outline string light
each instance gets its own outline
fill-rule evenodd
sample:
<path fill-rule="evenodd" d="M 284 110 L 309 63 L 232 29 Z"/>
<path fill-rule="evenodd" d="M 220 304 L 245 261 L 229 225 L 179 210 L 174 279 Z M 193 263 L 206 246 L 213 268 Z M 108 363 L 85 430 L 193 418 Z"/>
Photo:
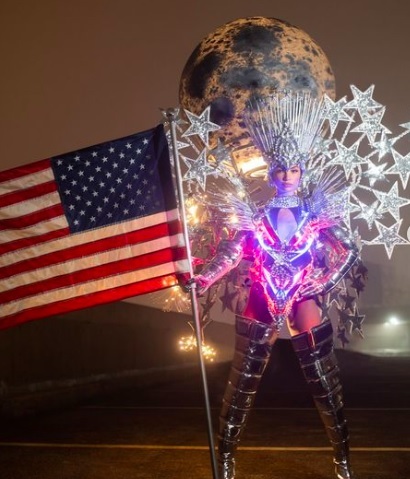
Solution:
<path fill-rule="evenodd" d="M 195 337 L 192 335 L 185 337 L 181 337 L 178 342 L 179 350 L 183 352 L 190 352 L 197 348 L 197 342 Z M 215 360 L 217 354 L 216 349 L 202 342 L 202 353 L 205 360 L 212 362 Z"/>
<path fill-rule="evenodd" d="M 167 297 L 163 300 L 163 311 L 168 312 L 172 311 L 185 312 L 189 311 L 191 309 L 191 305 L 190 300 L 187 293 L 183 292 L 181 288 L 177 285 L 169 289 L 167 293 Z"/>

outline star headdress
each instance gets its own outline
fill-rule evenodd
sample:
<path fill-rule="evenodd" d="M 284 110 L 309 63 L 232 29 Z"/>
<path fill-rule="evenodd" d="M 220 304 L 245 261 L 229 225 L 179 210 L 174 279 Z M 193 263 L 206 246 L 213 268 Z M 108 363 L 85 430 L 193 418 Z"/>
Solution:
<path fill-rule="evenodd" d="M 244 115 L 246 125 L 253 142 L 261 152 L 270 170 L 280 167 L 286 169 L 296 165 L 304 169 L 306 163 L 315 151 L 315 146 L 322 133 L 324 121 L 324 102 L 311 96 L 311 92 L 299 92 L 281 91 L 265 97 L 255 97 L 249 100 Z"/>

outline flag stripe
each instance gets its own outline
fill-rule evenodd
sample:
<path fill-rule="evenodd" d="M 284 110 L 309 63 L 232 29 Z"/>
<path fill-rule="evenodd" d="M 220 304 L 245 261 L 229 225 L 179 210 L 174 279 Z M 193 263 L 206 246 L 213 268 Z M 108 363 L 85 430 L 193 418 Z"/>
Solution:
<path fill-rule="evenodd" d="M 56 191 L 56 184 L 53 180 L 48 182 L 39 184 L 40 185 L 35 185 L 29 188 L 22 189 L 18 191 L 13 191 L 9 193 L 3 194 L 0 198 L 0 208 L 16 203 L 26 201 L 36 197 L 45 195 Z"/>
<path fill-rule="evenodd" d="M 14 250 L 14 242 L 28 237 L 32 246 L 37 244 L 37 242 L 43 243 L 42 236 L 43 234 L 68 228 L 68 223 L 64 214 L 56 217 L 51 218 L 48 220 L 37 223 L 35 225 L 29 226 L 20 230 L 4 230 L 1 236 L 4 242 L 0 241 L 0 250 L 4 255 L 9 249 Z"/>
<path fill-rule="evenodd" d="M 18 285 L 35 285 L 33 276 L 35 273 L 35 280 L 40 282 L 48 278 L 52 280 L 57 277 L 66 274 L 64 273 L 73 274 L 77 270 L 81 270 L 94 267 L 89 265 L 98 265 L 133 258 L 133 256 L 138 256 L 146 254 L 150 251 L 162 250 L 165 248 L 172 248 L 181 245 L 182 238 L 179 234 L 171 237 L 167 236 L 150 241 L 135 245 L 125 245 L 125 247 L 120 248 L 109 251 L 102 251 L 92 255 L 86 256 L 81 256 L 77 258 L 66 257 L 66 261 L 42 268 L 29 270 L 17 275 L 10 277 L 0 285 L 1 292 L 10 291 L 17 293 Z"/>
<path fill-rule="evenodd" d="M 70 232 L 68 227 L 57 230 L 45 232 L 41 234 L 35 236 L 35 244 L 30 237 L 25 237 L 18 239 L 16 239 L 11 242 L 6 243 L 6 245 L 0 245 L 0 264 L 8 263 L 8 261 L 11 257 L 10 255 L 14 252 L 21 251 L 22 253 L 21 257 L 23 257 L 24 252 L 28 252 L 28 257 L 32 256 L 34 252 L 30 249 L 33 247 L 33 242 L 35 245 L 48 244 L 52 241 L 67 236 Z M 18 259 L 19 253 L 14 253 L 14 254 Z"/>
<path fill-rule="evenodd" d="M 9 230 L 20 230 L 37 224 L 40 222 L 44 222 L 50 218 L 53 218 L 64 215 L 64 211 L 60 203 L 55 205 L 45 208 L 40 211 L 31 213 L 30 214 L 14 218 L 13 217 L 0 220 L 0 231 Z"/>
<path fill-rule="evenodd" d="M 175 270 L 175 266 L 178 268 L 185 268 L 187 261 L 182 259 L 180 262 L 171 262 L 143 269 L 133 272 L 127 272 L 113 276 L 101 278 L 95 280 L 82 283 L 79 285 L 75 285 L 50 291 L 44 291 L 37 295 L 26 298 L 22 301 L 15 301 L 2 305 L 2 313 L 4 317 L 18 313 L 27 309 L 44 305 L 50 306 L 54 303 L 59 301 L 70 300 L 75 297 L 91 294 L 95 291 L 101 291 L 113 289 L 113 285 L 119 287 L 133 283 L 143 281 L 150 277 L 170 276 Z M 175 274 L 173 283 L 175 285 Z"/>
<path fill-rule="evenodd" d="M 175 221 L 170 223 L 164 223 L 156 225 L 137 231 L 133 231 L 126 235 L 118 235 L 94 241 L 83 245 L 79 245 L 67 248 L 63 250 L 58 250 L 34 257 L 30 257 L 12 264 L 8 264 L 0 269 L 0 279 L 9 277 L 7 284 L 7 289 L 12 288 L 11 283 L 17 282 L 21 280 L 25 283 L 24 278 L 15 278 L 15 276 L 28 271 L 31 272 L 40 268 L 47 268 L 47 275 L 51 277 L 52 271 L 49 267 L 55 264 L 60 267 L 64 267 L 63 262 L 78 257 L 82 259 L 97 253 L 123 247 L 129 248 L 133 247 L 133 254 L 139 254 L 134 245 L 139 245 L 139 250 L 148 250 L 154 248 L 154 244 L 151 244 L 152 240 L 175 235 L 182 232 L 180 221 Z M 0 283 L 0 291 L 3 287 Z M 181 245 L 181 241 L 177 244 Z"/>
<path fill-rule="evenodd" d="M 126 235 L 134 231 L 143 230 L 148 227 L 163 223 L 172 222 L 178 219 L 178 210 L 174 209 L 165 212 L 161 212 L 156 214 L 100 228 L 93 229 L 82 233 L 76 234 L 66 237 L 62 233 L 60 236 L 56 235 L 57 240 L 53 241 L 43 240 L 43 238 L 34 238 L 32 242 L 28 243 L 28 247 L 24 249 L 23 247 L 18 251 L 6 255 L 0 256 L 0 266 L 10 265 L 33 257 L 32 244 L 34 244 L 36 256 L 41 256 L 46 254 L 89 243 L 112 236 L 116 236 L 121 234 Z M 0 244 L 0 252 L 5 254 L 6 250 L 2 251 L 2 247 Z M 66 224 L 66 220 L 62 216 L 61 221 Z M 64 228 L 62 223 L 59 228 Z M 69 231 L 65 230 L 68 236 Z M 59 218 L 54 221 L 60 221 Z"/>
<path fill-rule="evenodd" d="M 76 263 L 80 262 L 84 265 L 85 261 L 81 259 L 74 261 L 69 264 L 59 265 L 59 269 L 60 275 L 55 274 L 54 268 L 50 268 L 50 277 L 47 278 L 47 270 L 43 276 L 36 272 L 36 282 L 31 284 L 25 284 L 20 280 L 19 284 L 24 284 L 0 293 L 0 303 L 4 305 L 14 300 L 18 297 L 20 299 L 35 295 L 44 291 L 49 291 L 69 287 L 75 284 L 79 284 L 91 281 L 100 278 L 105 278 L 127 272 L 140 270 L 170 262 L 183 259 L 185 253 L 184 249 L 171 248 L 167 248 L 133 257 L 133 250 L 128 248 L 124 258 L 116 251 L 111 254 L 106 252 L 95 257 L 95 263 L 98 266 L 91 267 L 83 266 L 82 270 Z M 171 240 L 171 245 L 176 242 Z"/>
<path fill-rule="evenodd" d="M 58 192 L 54 190 L 54 192 L 35 198 L 30 199 L 29 201 L 13 203 L 0 209 L 0 214 L 2 218 L 8 218 L 24 216 L 31 213 L 37 212 L 41 210 L 45 207 L 49 207 L 60 203 L 60 197 Z"/>
<path fill-rule="evenodd" d="M 51 162 L 49 158 L 45 160 L 41 160 L 37 162 L 17 167 L 6 171 L 0 172 L 0 186 L 2 190 L 9 191 L 13 191 L 30 187 L 34 185 L 54 180 L 54 176 L 51 168 Z"/>
<path fill-rule="evenodd" d="M 68 300 L 64 299 L 50 303 L 41 302 L 36 305 L 30 305 L 26 304 L 27 308 L 23 310 L 14 312 L 3 317 L 0 323 L 0 329 L 5 329 L 29 321 L 42 318 L 48 316 L 67 313 L 99 304 L 104 303 L 121 300 L 133 296 L 159 290 L 176 284 L 175 273 L 167 274 L 165 273 L 161 276 L 153 277 L 140 281 L 100 290 L 94 288 L 94 292 L 72 298 Z M 181 263 L 180 268 L 186 268 L 186 264 Z"/>

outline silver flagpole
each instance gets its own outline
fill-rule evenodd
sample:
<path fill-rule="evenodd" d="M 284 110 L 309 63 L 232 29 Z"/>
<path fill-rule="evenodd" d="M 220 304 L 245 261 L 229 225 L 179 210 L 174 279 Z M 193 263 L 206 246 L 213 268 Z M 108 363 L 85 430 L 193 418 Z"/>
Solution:
<path fill-rule="evenodd" d="M 202 339 L 200 323 L 199 308 L 196 290 L 196 285 L 194 282 L 190 291 L 192 309 L 192 313 L 194 321 L 196 337 L 198 356 L 201 373 L 207 421 L 207 429 L 213 476 L 213 479 L 218 479 L 218 472 L 213 435 L 213 429 L 212 425 L 211 412 L 205 366 L 202 348 Z M 176 126 L 176 121 L 178 114 L 178 109 L 168 108 L 165 112 L 165 116 L 170 124 L 170 129 L 173 155 L 174 159 L 177 189 L 184 237 L 186 245 L 187 257 L 189 264 L 189 274 L 191 279 L 194 275 L 187 223 L 183 190 L 182 180 L 177 143 Z"/>

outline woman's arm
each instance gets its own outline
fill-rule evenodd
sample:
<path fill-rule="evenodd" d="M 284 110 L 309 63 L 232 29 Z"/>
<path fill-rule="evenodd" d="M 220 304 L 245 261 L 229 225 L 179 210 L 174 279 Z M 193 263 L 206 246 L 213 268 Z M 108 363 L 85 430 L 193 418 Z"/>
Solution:
<path fill-rule="evenodd" d="M 216 253 L 209 263 L 205 265 L 201 272 L 193 277 L 186 283 L 185 288 L 189 290 L 192 288 L 192 284 L 195 283 L 196 285 L 198 295 L 201 295 L 205 293 L 207 289 L 224 276 L 231 270 L 237 266 L 242 259 L 247 236 L 249 232 L 237 232 L 233 239 L 227 240 L 222 240 L 217 247 Z"/>
<path fill-rule="evenodd" d="M 299 293 L 303 298 L 320 294 L 325 294 L 332 290 L 344 277 L 355 263 L 359 256 L 359 250 L 353 238 L 349 235 L 347 230 L 339 226 L 332 226 L 321 231 L 321 240 L 326 243 L 331 247 L 333 255 L 335 259 L 334 263 L 329 265 L 329 271 L 323 277 L 310 280 L 300 288 Z"/>

